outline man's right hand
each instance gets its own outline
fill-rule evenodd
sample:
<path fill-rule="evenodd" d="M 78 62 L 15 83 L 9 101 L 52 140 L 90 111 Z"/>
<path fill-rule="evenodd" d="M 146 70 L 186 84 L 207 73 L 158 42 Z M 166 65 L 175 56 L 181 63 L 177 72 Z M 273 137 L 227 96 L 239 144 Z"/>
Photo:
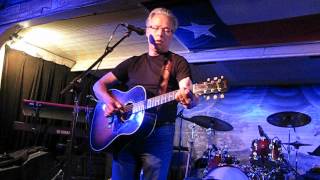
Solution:
<path fill-rule="evenodd" d="M 112 84 L 117 81 L 117 79 L 112 72 L 110 72 L 106 74 L 95 83 L 93 87 L 93 90 L 96 96 L 99 100 L 105 104 L 104 108 L 105 116 L 111 116 L 117 112 L 121 111 L 123 108 L 123 107 L 120 102 L 115 99 L 109 92 L 107 88 L 106 89 L 107 86 Z"/>
<path fill-rule="evenodd" d="M 110 96 L 104 100 L 105 105 L 104 112 L 105 112 L 105 116 L 111 116 L 115 114 L 117 112 L 122 111 L 120 110 L 124 108 L 123 107 L 120 102 L 115 99 L 114 97 Z"/>

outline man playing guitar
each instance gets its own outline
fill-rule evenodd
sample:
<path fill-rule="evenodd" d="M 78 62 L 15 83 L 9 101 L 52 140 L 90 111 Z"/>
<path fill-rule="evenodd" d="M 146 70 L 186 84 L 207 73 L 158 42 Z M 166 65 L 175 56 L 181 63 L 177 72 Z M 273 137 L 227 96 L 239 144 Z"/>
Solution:
<path fill-rule="evenodd" d="M 152 132 L 146 137 L 137 139 L 129 142 L 118 151 L 113 151 L 112 180 L 129 179 L 139 179 L 141 170 L 143 170 L 143 179 L 148 180 L 154 179 L 161 180 L 167 179 L 173 148 L 173 142 L 177 109 L 177 101 L 180 102 L 185 108 L 191 108 L 198 97 L 191 93 L 191 89 L 192 85 L 190 68 L 187 61 L 181 56 L 169 51 L 169 47 L 178 24 L 176 17 L 168 10 L 162 8 L 155 8 L 149 15 L 146 21 L 146 36 L 148 40 L 148 53 L 132 57 L 121 63 L 110 72 L 106 74 L 94 84 L 93 90 L 97 98 L 104 103 L 104 112 L 106 117 L 124 112 L 124 104 L 120 103 L 118 99 L 112 95 L 107 87 L 117 82 L 125 84 L 129 89 L 139 85 L 143 87 L 146 91 L 147 98 L 151 98 L 160 94 L 163 81 L 165 85 L 164 92 L 179 90 L 173 95 L 176 100 L 151 109 L 146 112 L 144 121 L 149 118 L 156 118 L 156 123 Z M 169 70 L 169 74 L 166 83 L 162 75 L 164 70 Z M 165 64 L 170 63 L 170 68 Z"/>

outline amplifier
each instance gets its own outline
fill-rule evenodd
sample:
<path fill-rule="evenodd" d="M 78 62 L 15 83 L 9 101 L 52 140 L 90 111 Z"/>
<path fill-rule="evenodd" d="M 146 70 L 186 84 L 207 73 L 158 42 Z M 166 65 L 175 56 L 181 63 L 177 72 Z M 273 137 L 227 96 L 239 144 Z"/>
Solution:
<path fill-rule="evenodd" d="M 36 151 L 29 154 L 30 149 L 23 149 L 9 154 L 8 158 L 3 157 L 6 155 L 1 155 L 0 168 L 0 179 L 7 180 L 27 180 L 32 179 L 37 180 L 50 179 L 51 174 L 56 170 L 52 168 L 55 166 L 55 161 L 48 152 L 41 150 Z"/>

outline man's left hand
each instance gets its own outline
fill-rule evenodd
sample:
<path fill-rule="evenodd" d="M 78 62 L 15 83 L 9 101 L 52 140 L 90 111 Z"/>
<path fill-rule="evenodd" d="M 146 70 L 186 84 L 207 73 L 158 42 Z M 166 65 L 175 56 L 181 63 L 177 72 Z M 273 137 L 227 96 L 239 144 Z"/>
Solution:
<path fill-rule="evenodd" d="M 199 97 L 195 95 L 190 91 L 192 90 L 186 89 L 179 89 L 177 93 L 176 94 L 175 99 L 183 105 L 184 107 L 189 109 L 193 107 L 198 104 Z"/>

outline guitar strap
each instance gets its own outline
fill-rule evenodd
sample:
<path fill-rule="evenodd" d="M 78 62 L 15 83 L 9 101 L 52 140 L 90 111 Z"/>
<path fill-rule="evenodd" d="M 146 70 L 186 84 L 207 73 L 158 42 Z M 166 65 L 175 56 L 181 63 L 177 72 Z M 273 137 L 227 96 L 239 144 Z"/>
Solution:
<path fill-rule="evenodd" d="M 165 61 L 161 71 L 162 71 L 160 79 L 159 88 L 159 95 L 162 94 L 166 93 L 168 85 L 169 77 L 170 77 L 170 73 L 172 66 L 172 61 L 171 56 L 172 58 L 171 54 L 169 58 L 165 57 L 166 59 L 166 61 Z"/>

